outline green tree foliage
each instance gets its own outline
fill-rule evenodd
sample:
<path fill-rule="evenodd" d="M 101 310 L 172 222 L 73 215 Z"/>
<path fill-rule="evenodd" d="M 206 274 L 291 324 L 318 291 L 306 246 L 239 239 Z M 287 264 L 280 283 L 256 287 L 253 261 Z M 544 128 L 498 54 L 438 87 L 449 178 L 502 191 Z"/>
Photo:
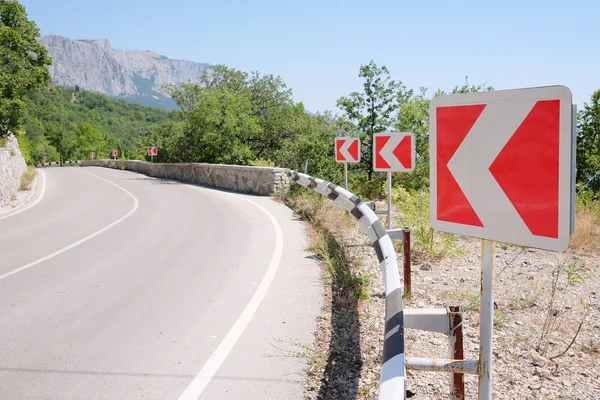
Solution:
<path fill-rule="evenodd" d="M 334 124 L 330 115 L 312 117 L 305 113 L 304 106 L 293 101 L 291 92 L 280 78 L 269 75 L 262 76 L 254 71 L 250 74 L 218 65 L 205 72 L 198 84 L 183 84 L 179 87 L 167 86 L 169 93 L 178 104 L 181 110 L 177 121 L 172 121 L 153 127 L 143 137 L 144 146 L 159 146 L 159 154 L 155 161 L 224 163 L 246 165 L 275 165 L 303 170 L 306 165 L 309 172 L 322 176 L 339 176 L 339 166 L 335 163 L 333 150 Z"/>
<path fill-rule="evenodd" d="M 411 132 L 415 135 L 417 156 L 415 170 L 410 174 L 395 174 L 394 181 L 399 183 L 407 189 L 417 189 L 429 186 L 429 167 L 430 163 L 429 156 L 429 107 L 430 99 L 427 95 L 427 89 L 421 86 L 417 95 L 413 90 L 400 85 L 397 96 L 397 114 L 394 123 L 394 128 L 402 132 Z M 468 77 L 465 77 L 465 81 L 463 85 L 455 86 L 449 94 L 439 89 L 435 94 L 435 96 L 450 94 L 473 93 L 493 90 L 492 86 L 469 84 Z"/>
<path fill-rule="evenodd" d="M 125 156 L 129 158 L 142 158 L 145 153 L 141 147 L 140 136 L 155 125 L 175 118 L 175 113 L 128 103 L 122 100 L 111 99 L 103 95 L 78 89 L 67 89 L 55 85 L 38 91 L 27 91 L 24 100 L 26 105 L 22 127 L 31 143 L 32 149 L 31 154 L 32 162 L 40 163 L 46 155 L 49 161 L 58 161 L 72 158 L 88 159 L 90 152 L 94 151 L 98 158 L 108 158 L 112 149 L 118 149 L 120 157 Z"/>
<path fill-rule="evenodd" d="M 85 123 L 87 124 L 81 125 L 77 133 L 74 156 L 77 159 L 88 159 L 90 152 L 97 152 L 101 149 L 105 149 L 105 138 L 101 131 L 93 127 L 90 123 Z"/>
<path fill-rule="evenodd" d="M 41 87 L 47 83 L 50 79 L 48 67 L 52 61 L 47 54 L 47 50 L 35 40 L 39 35 L 39 30 L 33 21 L 28 20 L 25 8 L 15 0 L 0 0 L 0 136 L 4 136 L 10 131 L 14 131 L 18 128 L 24 109 L 23 95 L 27 90 Z"/>
<path fill-rule="evenodd" d="M 397 107 L 396 97 L 398 92 L 399 84 L 390 78 L 389 70 L 384 66 L 380 67 L 372 60 L 366 65 L 361 65 L 359 72 L 359 77 L 364 79 L 363 92 L 354 92 L 337 100 L 337 104 L 340 109 L 345 112 L 347 119 L 357 127 L 360 136 L 363 152 L 360 163 L 363 170 L 366 171 L 370 180 L 372 175 L 373 153 L 372 149 L 373 143 L 373 135 L 384 131 L 391 127 L 393 114 Z"/>
<path fill-rule="evenodd" d="M 416 144 L 415 147 L 417 152 L 415 169 L 413 173 L 408 174 L 399 173 L 394 175 L 394 181 L 398 182 L 408 189 L 415 189 L 428 186 L 429 182 L 429 105 L 430 99 L 426 96 L 427 89 L 423 87 L 419 88 L 419 93 L 416 95 L 412 89 L 408 90 L 402 86 L 398 92 L 397 101 L 397 114 L 394 123 L 394 128 L 401 132 L 413 132 Z"/>
<path fill-rule="evenodd" d="M 583 109 L 579 113 L 577 147 L 577 180 L 582 186 L 587 184 L 587 188 L 596 192 L 600 192 L 600 90 L 597 90 L 592 94 L 590 103 L 585 103 Z"/>

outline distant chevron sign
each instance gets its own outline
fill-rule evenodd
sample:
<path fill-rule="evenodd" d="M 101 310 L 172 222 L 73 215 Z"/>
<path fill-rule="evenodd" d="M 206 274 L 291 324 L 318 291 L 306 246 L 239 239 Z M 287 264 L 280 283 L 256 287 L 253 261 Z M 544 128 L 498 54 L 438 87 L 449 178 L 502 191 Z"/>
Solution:
<path fill-rule="evenodd" d="M 355 163 L 360 162 L 360 140 L 357 138 L 343 137 L 339 137 L 335 139 L 336 157 L 336 162 Z"/>
<path fill-rule="evenodd" d="M 374 135 L 374 144 L 373 148 L 374 152 L 374 163 L 373 167 L 374 171 L 406 172 L 410 172 L 414 170 L 416 153 L 414 137 L 412 133 L 396 132 L 386 132 Z"/>

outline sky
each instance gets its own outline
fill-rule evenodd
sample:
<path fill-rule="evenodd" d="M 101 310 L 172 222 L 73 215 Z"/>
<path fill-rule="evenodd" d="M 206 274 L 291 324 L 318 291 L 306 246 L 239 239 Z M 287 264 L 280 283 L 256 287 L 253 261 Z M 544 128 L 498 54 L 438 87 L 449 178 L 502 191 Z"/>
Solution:
<path fill-rule="evenodd" d="M 580 108 L 600 86 L 600 4 L 598 0 L 521 0 L 389 1 L 321 0 L 289 1 L 117 0 L 21 0 L 30 18 L 36 22 L 42 35 L 55 34 L 76 39 L 108 38 L 113 48 L 132 50 L 151 50 L 171 58 L 226 65 L 239 70 L 280 76 L 292 90 L 296 101 L 302 101 L 311 112 L 338 111 L 336 99 L 363 88 L 358 74 L 359 68 L 371 60 L 388 68 L 392 78 L 415 90 L 423 85 L 431 96 L 437 89 L 450 90 L 468 77 L 470 83 L 492 85 L 496 90 L 564 84 L 572 90 L 574 103 Z"/>

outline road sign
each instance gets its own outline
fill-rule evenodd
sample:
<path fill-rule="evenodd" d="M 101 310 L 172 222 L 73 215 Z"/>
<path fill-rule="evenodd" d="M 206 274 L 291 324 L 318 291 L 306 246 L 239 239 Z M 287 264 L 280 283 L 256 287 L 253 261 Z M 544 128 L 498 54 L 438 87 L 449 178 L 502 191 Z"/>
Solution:
<path fill-rule="evenodd" d="M 96 154 L 95 152 L 90 152 L 90 158 L 93 160 L 95 158 Z"/>
<path fill-rule="evenodd" d="M 148 155 L 151 156 L 157 156 L 157 147 L 148 147 Z"/>
<path fill-rule="evenodd" d="M 568 247 L 570 235 L 571 210 L 574 204 L 571 194 L 572 152 L 573 145 L 572 108 L 572 94 L 564 85 L 547 87 L 442 96 L 436 97 L 430 102 L 430 138 L 431 226 L 437 230 L 485 239 L 563 252 Z"/>
<path fill-rule="evenodd" d="M 355 163 L 360 162 L 360 141 L 358 138 L 344 137 L 339 137 L 335 139 L 336 157 L 336 162 Z"/>
<path fill-rule="evenodd" d="M 118 155 L 118 151 L 116 150 L 112 150 L 112 156 L 115 157 Z"/>
<path fill-rule="evenodd" d="M 386 132 L 374 135 L 373 156 L 373 171 L 404 172 L 414 171 L 416 154 L 414 137 L 412 133 L 390 132 Z"/>

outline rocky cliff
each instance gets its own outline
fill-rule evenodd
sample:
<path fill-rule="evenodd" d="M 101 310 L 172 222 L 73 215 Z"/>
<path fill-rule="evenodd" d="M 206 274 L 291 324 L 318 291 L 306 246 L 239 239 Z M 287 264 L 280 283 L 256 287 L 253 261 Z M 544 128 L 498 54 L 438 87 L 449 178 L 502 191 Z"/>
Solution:
<path fill-rule="evenodd" d="M 125 50 L 113 49 L 108 39 L 88 40 L 75 40 L 55 35 L 40 37 L 39 42 L 48 49 L 53 62 L 50 68 L 53 83 L 69 87 L 78 86 L 83 89 L 97 92 L 114 97 L 121 97 L 133 102 L 152 106 L 172 108 L 175 103 L 166 96 L 162 88 L 166 84 L 179 84 L 185 82 L 196 82 L 210 64 L 179 60 L 173 60 L 150 51 Z"/>

